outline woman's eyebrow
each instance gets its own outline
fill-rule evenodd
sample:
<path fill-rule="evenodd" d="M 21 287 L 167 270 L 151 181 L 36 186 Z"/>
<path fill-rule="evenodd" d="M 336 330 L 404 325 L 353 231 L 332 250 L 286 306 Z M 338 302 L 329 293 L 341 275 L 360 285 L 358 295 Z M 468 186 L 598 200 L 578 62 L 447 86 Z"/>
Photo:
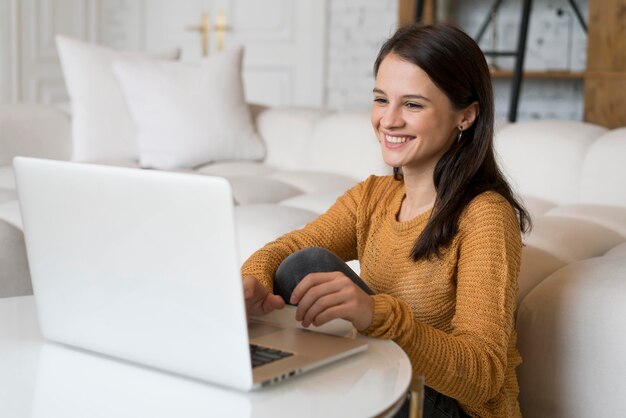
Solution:
<path fill-rule="evenodd" d="M 418 94 L 416 95 L 407 95 L 401 96 L 405 99 L 419 99 L 431 102 L 431 100 L 424 96 Z"/>
<path fill-rule="evenodd" d="M 412 99 L 414 100 L 419 99 L 431 102 L 431 100 L 424 96 L 417 94 L 408 94 L 410 95 L 405 95 L 401 97 L 404 99 Z M 378 88 L 373 88 L 373 93 L 385 95 L 384 91 Z"/>

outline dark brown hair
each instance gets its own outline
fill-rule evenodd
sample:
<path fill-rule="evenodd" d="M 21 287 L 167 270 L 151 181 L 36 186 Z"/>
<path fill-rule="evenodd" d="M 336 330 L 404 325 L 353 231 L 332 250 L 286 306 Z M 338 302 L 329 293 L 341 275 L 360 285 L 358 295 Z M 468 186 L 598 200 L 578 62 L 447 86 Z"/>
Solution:
<path fill-rule="evenodd" d="M 390 52 L 424 70 L 437 87 L 444 92 L 456 110 L 464 109 L 474 102 L 478 103 L 478 114 L 472 126 L 463 132 L 463 140 L 455 142 L 436 164 L 433 177 L 437 195 L 432 214 L 425 228 L 416 241 L 411 254 L 414 260 L 441 255 L 441 249 L 449 244 L 457 232 L 459 219 L 463 211 L 473 198 L 486 191 L 495 191 L 504 197 L 516 211 L 521 231 L 527 231 L 531 226 L 530 217 L 520 201 L 516 198 L 496 162 L 493 146 L 494 126 L 494 107 L 491 77 L 484 55 L 475 41 L 456 26 L 441 23 L 432 25 L 413 24 L 401 28 L 382 46 L 374 65 L 375 76 L 383 60 Z M 399 168 L 395 167 L 394 172 L 398 179 Z"/>

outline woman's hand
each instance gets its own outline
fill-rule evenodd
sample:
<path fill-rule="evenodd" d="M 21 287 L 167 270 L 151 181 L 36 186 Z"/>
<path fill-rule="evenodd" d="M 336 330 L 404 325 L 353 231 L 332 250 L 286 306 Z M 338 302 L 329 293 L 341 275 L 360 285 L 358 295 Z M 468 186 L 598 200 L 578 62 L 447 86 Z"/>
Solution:
<path fill-rule="evenodd" d="M 329 272 L 327 273 L 311 273 L 304 277 L 300 283 L 294 289 L 290 300 L 291 304 L 297 305 L 296 318 L 305 328 L 312 324 L 320 326 L 333 319 L 340 318 L 350 321 L 358 331 L 362 331 L 370 325 L 373 318 L 374 303 L 373 299 L 350 279 L 341 272 Z"/>
<path fill-rule="evenodd" d="M 285 305 L 285 303 L 281 297 L 270 292 L 253 276 L 244 276 L 243 281 L 244 297 L 246 305 L 246 309 L 248 316 L 252 315 L 256 316 L 268 314 L 276 309 L 282 309 Z"/>

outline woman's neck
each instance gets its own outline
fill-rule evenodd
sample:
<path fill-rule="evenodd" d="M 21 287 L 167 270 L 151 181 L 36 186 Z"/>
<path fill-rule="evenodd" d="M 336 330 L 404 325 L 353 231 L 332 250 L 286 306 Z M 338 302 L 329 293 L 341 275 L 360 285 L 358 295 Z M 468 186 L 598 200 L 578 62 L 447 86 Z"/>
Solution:
<path fill-rule="evenodd" d="M 398 215 L 398 220 L 403 221 L 411 219 L 419 215 L 429 209 L 434 205 L 436 197 L 436 191 L 433 180 L 433 170 L 417 172 L 410 170 L 403 169 L 403 177 L 406 196 L 402 203 L 401 209 Z"/>

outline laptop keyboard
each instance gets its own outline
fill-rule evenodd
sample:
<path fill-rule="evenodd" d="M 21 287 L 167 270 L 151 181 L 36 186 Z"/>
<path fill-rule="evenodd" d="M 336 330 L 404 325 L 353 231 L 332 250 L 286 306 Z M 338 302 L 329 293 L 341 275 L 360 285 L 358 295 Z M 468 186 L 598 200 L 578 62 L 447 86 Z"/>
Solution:
<path fill-rule="evenodd" d="M 250 350 L 253 368 L 259 367 L 278 360 L 294 355 L 292 353 L 266 347 L 250 344 Z"/>

